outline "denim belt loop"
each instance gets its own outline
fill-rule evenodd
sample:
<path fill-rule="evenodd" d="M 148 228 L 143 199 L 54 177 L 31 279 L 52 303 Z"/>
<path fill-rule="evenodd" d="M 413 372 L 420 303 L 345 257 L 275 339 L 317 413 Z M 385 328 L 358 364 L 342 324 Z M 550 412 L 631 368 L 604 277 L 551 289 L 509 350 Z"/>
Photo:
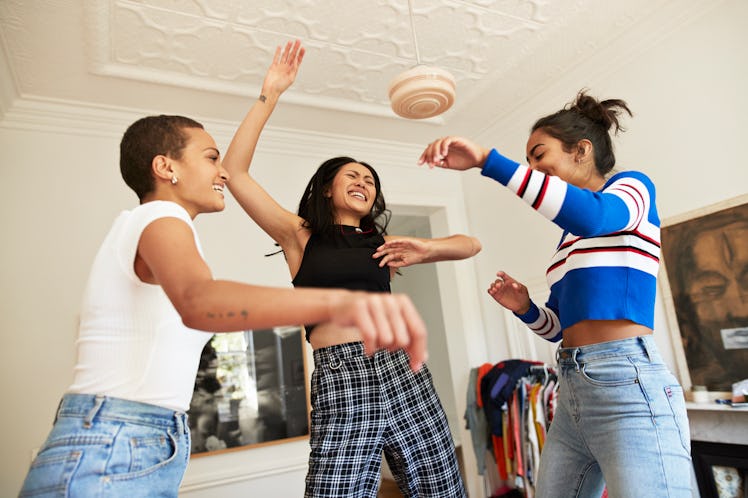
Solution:
<path fill-rule="evenodd" d="M 638 339 L 644 349 L 649 360 L 651 362 L 653 357 L 652 356 L 651 348 L 652 346 L 650 342 L 649 341 L 649 337 L 647 336 L 639 336 Z"/>
<path fill-rule="evenodd" d="M 186 434 L 185 426 L 186 428 L 185 420 L 188 414 L 178 412 L 174 412 L 174 416 L 177 434 Z"/>
<path fill-rule="evenodd" d="M 572 355 L 572 359 L 574 362 L 575 366 L 575 370 L 578 374 L 580 370 L 580 366 L 579 363 L 577 359 L 577 356 L 579 352 L 579 348 L 575 348 L 573 351 Z"/>
<path fill-rule="evenodd" d="M 88 413 L 84 419 L 83 424 L 83 428 L 91 428 L 93 420 L 103 405 L 105 400 L 105 396 L 100 395 L 96 395 L 94 399 L 94 405 Z"/>
<path fill-rule="evenodd" d="M 56 423 L 60 415 L 60 413 L 62 406 L 64 398 L 64 395 L 60 400 L 56 411 L 53 423 L 53 425 Z"/>

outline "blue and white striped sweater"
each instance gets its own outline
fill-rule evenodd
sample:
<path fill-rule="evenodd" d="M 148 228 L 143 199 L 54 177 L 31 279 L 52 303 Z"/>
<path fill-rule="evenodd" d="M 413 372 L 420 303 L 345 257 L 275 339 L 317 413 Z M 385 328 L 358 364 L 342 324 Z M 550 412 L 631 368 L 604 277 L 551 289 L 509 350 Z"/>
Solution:
<path fill-rule="evenodd" d="M 532 302 L 530 310 L 525 315 L 517 315 L 535 333 L 552 342 L 561 340 L 563 330 L 583 320 L 604 320 L 625 319 L 653 328 L 656 287 L 660 250 L 660 221 L 656 210 L 654 185 L 645 174 L 632 171 L 618 173 L 610 178 L 599 193 L 579 188 L 515 162 L 492 150 L 482 170 L 483 175 L 492 178 L 508 187 L 541 214 L 565 230 L 561 241 L 546 273 L 551 292 L 548 302 L 541 307 Z"/>

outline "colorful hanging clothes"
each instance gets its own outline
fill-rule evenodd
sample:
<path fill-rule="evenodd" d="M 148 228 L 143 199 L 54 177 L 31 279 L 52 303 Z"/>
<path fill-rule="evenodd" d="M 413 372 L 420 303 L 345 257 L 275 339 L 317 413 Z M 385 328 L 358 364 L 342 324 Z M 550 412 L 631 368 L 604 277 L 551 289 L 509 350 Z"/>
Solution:
<path fill-rule="evenodd" d="M 488 479 L 492 476 L 499 478 L 499 482 L 488 482 L 489 496 L 497 496 L 497 490 L 511 488 L 519 490 L 525 498 L 533 498 L 540 457 L 548 429 L 553 418 L 557 388 L 557 378 L 554 370 L 541 362 L 516 359 L 509 359 L 493 365 L 485 364 L 471 370 L 470 383 L 468 390 L 468 405 L 465 416 L 468 421 L 479 466 L 479 473 Z M 495 463 L 495 469 L 485 473 L 487 466 Z"/>

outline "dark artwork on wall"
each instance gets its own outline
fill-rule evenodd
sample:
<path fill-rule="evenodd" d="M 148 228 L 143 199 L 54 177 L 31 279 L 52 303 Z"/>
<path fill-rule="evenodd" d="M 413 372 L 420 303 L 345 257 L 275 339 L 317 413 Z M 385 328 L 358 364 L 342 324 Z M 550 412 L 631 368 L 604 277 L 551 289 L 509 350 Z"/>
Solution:
<path fill-rule="evenodd" d="M 748 446 L 698 441 L 692 441 L 692 459 L 700 496 L 704 498 L 748 498 Z"/>
<path fill-rule="evenodd" d="M 299 438 L 308 436 L 308 409 L 302 329 L 298 326 L 224 334 L 216 334 L 203 350 L 192 400 L 188 414 L 192 438 L 192 456 L 199 456 Z"/>
<path fill-rule="evenodd" d="M 705 209 L 683 221 L 662 225 L 662 250 L 672 301 L 691 385 L 701 385 L 712 391 L 731 391 L 732 383 L 748 378 L 748 195 Z"/>

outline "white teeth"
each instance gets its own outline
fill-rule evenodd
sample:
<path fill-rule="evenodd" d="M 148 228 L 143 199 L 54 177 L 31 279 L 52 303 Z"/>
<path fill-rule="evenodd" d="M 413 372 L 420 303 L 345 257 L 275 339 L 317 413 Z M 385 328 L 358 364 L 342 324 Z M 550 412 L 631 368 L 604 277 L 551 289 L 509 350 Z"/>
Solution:
<path fill-rule="evenodd" d="M 352 192 L 349 194 L 353 197 L 355 197 L 360 198 L 360 199 L 365 201 L 366 199 L 365 195 L 359 192 Z"/>
<path fill-rule="evenodd" d="M 214 190 L 218 192 L 223 193 L 223 186 L 219 185 L 213 185 L 213 190 Z"/>

